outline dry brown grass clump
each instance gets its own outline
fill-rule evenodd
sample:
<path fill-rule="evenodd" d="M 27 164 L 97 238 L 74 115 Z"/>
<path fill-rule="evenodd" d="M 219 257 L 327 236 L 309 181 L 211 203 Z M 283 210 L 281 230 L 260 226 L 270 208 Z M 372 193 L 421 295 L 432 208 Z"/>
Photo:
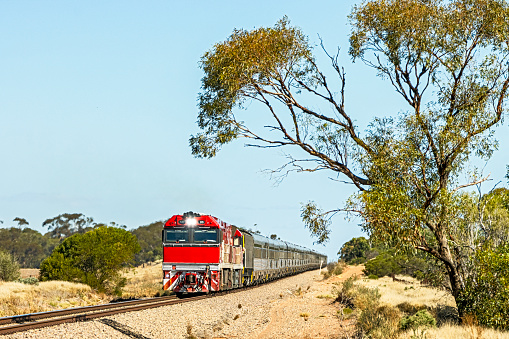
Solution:
<path fill-rule="evenodd" d="M 389 277 L 384 277 L 376 280 L 370 279 L 361 279 L 354 282 L 355 285 L 378 289 L 381 295 L 380 302 L 391 307 L 395 307 L 404 314 L 411 315 L 421 310 L 428 309 L 437 319 L 438 327 L 422 328 L 398 333 L 398 338 L 405 339 L 415 338 L 440 339 L 444 338 L 459 339 L 509 339 L 509 332 L 504 332 L 480 327 L 471 319 L 464 319 L 463 325 L 453 324 L 449 321 L 454 319 L 454 313 L 450 310 L 455 310 L 456 305 L 454 299 L 448 292 L 430 287 L 421 286 L 419 282 L 415 279 L 406 276 L 401 278 L 409 282 L 407 283 L 398 282 Z"/>
<path fill-rule="evenodd" d="M 128 279 L 127 285 L 123 289 L 122 298 L 131 298 L 152 297 L 161 292 L 162 288 L 162 260 L 152 263 L 148 263 L 135 268 L 125 275 Z"/>
<path fill-rule="evenodd" d="M 0 317 L 30 313 L 41 312 L 73 307 L 87 306 L 107 302 L 111 299 L 103 294 L 97 294 L 87 285 L 61 281 L 50 281 L 46 282 L 42 282 L 37 285 L 30 285 L 14 282 L 0 282 Z"/>
<path fill-rule="evenodd" d="M 45 282 L 41 282 L 37 285 L 31 285 L 15 282 L 0 282 L 0 317 L 31 313 L 48 311 L 67 308 L 95 305 L 110 302 L 114 297 L 93 291 L 88 285 L 63 281 L 49 281 Z M 122 298 L 133 298 L 152 297 L 161 292 L 162 280 L 162 272 L 161 261 L 145 265 L 136 268 L 127 273 L 128 282 L 123 291 Z M 27 273 L 33 275 L 35 271 L 27 272 Z"/>

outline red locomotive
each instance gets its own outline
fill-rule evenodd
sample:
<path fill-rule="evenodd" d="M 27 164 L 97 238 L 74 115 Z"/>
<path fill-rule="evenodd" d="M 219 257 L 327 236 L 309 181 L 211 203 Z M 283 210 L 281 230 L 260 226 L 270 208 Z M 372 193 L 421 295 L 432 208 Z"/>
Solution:
<path fill-rule="evenodd" d="M 187 212 L 182 215 L 174 215 L 165 223 L 163 231 L 163 290 L 172 290 L 178 294 L 202 292 L 206 293 L 245 286 L 320 267 L 327 260 L 326 256 L 311 250 L 284 241 L 267 238 L 247 231 L 226 223 L 215 217 L 191 212 Z"/>

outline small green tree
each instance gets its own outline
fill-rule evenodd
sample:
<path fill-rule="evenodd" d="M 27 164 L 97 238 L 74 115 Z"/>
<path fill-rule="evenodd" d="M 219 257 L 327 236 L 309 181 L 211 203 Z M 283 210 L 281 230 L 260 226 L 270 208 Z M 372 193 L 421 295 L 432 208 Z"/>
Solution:
<path fill-rule="evenodd" d="M 18 279 L 20 276 L 20 270 L 19 265 L 14 258 L 8 252 L 0 251 L 0 280 L 7 281 L 12 281 Z"/>
<path fill-rule="evenodd" d="M 112 227 L 100 227 L 83 234 L 76 234 L 64 240 L 59 246 L 55 248 L 51 256 L 44 260 L 41 264 L 40 277 L 41 281 L 52 280 L 64 280 L 84 283 L 101 292 L 121 294 L 121 289 L 125 286 L 126 280 L 121 274 L 122 270 L 128 267 L 134 259 L 134 255 L 141 249 L 134 235 L 123 229 Z"/>
<path fill-rule="evenodd" d="M 361 262 L 364 262 L 366 259 L 366 252 L 370 250 L 371 247 L 367 239 L 363 237 L 359 237 L 357 238 L 353 238 L 345 243 L 341 248 L 338 254 L 341 258 L 348 263 L 355 259 L 360 259 Z"/>
<path fill-rule="evenodd" d="M 465 284 L 467 286 L 457 300 L 459 308 L 464 308 L 466 314 L 473 314 L 479 323 L 483 325 L 508 330 L 509 327 L 509 245 L 505 244 L 494 248 L 487 248 L 476 251 L 476 261 L 474 274 L 469 277 Z"/>

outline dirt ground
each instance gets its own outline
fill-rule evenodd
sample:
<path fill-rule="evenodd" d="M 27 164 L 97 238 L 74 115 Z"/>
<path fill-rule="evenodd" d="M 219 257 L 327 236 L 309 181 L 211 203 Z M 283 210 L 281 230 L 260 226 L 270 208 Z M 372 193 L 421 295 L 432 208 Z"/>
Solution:
<path fill-rule="evenodd" d="M 21 278 L 36 277 L 40 276 L 39 275 L 39 269 L 20 269 Z"/>
<path fill-rule="evenodd" d="M 260 339 L 273 338 L 285 338 L 289 337 L 300 338 L 338 338 L 342 337 L 353 328 L 348 321 L 341 321 L 338 315 L 338 305 L 333 303 L 332 294 L 333 283 L 341 282 L 354 275 L 361 276 L 364 266 L 361 265 L 357 266 L 348 266 L 341 275 L 332 277 L 324 281 L 321 276 L 317 276 L 316 278 L 307 290 L 303 290 L 301 295 L 297 298 L 288 298 L 281 302 L 274 305 L 271 311 L 270 321 L 268 326 L 256 337 Z M 296 335 L 296 329 L 299 329 Z"/>

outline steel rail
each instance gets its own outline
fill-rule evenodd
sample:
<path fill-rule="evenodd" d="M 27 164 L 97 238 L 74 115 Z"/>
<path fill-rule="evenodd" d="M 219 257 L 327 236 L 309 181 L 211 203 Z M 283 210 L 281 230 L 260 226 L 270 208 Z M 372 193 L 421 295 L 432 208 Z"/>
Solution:
<path fill-rule="evenodd" d="M 167 297 L 162 297 L 143 299 L 130 300 L 119 302 L 114 302 L 106 304 L 95 305 L 72 308 L 58 310 L 11 316 L 0 318 L 0 325 L 4 325 L 14 323 L 18 323 L 31 322 L 36 320 L 54 317 L 58 317 L 71 314 L 90 312 L 107 309 L 123 307 L 140 304 L 144 304 L 152 302 L 158 302 L 171 299 L 176 299 L 176 296 L 165 296 Z"/>
<path fill-rule="evenodd" d="M 84 321 L 116 314 L 134 311 L 138 311 L 146 309 L 181 303 L 189 302 L 207 297 L 207 295 L 180 299 L 173 297 L 156 298 L 100 305 L 91 306 L 55 311 L 45 312 L 9 317 L 9 320 L 22 322 L 14 325 L 0 327 L 0 335 L 4 335 L 27 330 L 67 323 Z M 7 319 L 1 318 L 5 325 Z M 38 319 L 44 319 L 39 321 L 33 321 Z M 75 314 L 70 316 L 64 315 Z"/>
<path fill-rule="evenodd" d="M 305 270 L 294 274 L 274 279 L 265 283 L 226 290 L 204 295 L 179 299 L 173 296 L 127 301 L 114 303 L 89 306 L 29 314 L 0 318 L 0 325 L 15 323 L 15 325 L 5 326 L 0 326 L 0 335 L 5 335 L 28 330 L 57 325 L 65 323 L 81 322 L 117 314 L 182 303 L 244 291 L 270 284 L 282 279 L 288 278 L 293 275 L 298 275 L 309 270 Z"/>

